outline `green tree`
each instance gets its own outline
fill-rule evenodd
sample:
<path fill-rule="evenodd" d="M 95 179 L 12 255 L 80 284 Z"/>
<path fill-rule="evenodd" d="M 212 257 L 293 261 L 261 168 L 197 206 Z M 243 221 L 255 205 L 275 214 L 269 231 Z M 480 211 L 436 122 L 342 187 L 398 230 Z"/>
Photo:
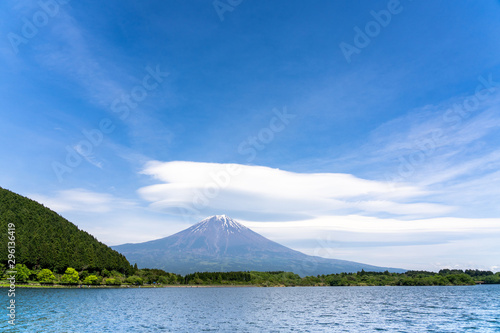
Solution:
<path fill-rule="evenodd" d="M 120 285 L 121 283 L 119 279 L 113 278 L 109 278 L 105 280 L 105 284 L 108 285 Z"/>
<path fill-rule="evenodd" d="M 500 282 L 500 276 L 498 275 L 492 275 L 484 277 L 484 283 L 489 284 L 499 284 Z"/>
<path fill-rule="evenodd" d="M 136 275 L 128 277 L 125 281 L 128 283 L 136 285 L 142 285 L 143 283 L 143 279 L 138 276 L 134 276 Z"/>
<path fill-rule="evenodd" d="M 161 276 L 159 277 L 157 282 L 161 284 L 168 284 L 168 278 L 165 276 Z"/>
<path fill-rule="evenodd" d="M 94 285 L 99 284 L 99 278 L 95 275 L 89 275 L 84 279 L 83 284 L 90 285 Z"/>
<path fill-rule="evenodd" d="M 89 276 L 91 274 L 86 270 L 85 270 L 80 273 L 79 274 L 80 279 L 83 280 Z"/>
<path fill-rule="evenodd" d="M 122 276 L 124 275 L 119 272 L 115 270 L 114 270 L 110 272 L 110 276 L 115 278 L 117 277 L 121 277 L 119 278 L 124 277 Z"/>
<path fill-rule="evenodd" d="M 79 281 L 79 275 L 77 271 L 74 268 L 68 267 L 65 272 L 61 279 L 61 282 L 71 284 L 77 284 Z"/>
<path fill-rule="evenodd" d="M 16 281 L 27 282 L 31 273 L 31 271 L 26 265 L 22 264 L 16 264 L 15 269 L 17 273 L 16 274 Z"/>
<path fill-rule="evenodd" d="M 39 282 L 44 283 L 52 283 L 55 279 L 55 277 L 53 273 L 50 269 L 43 269 L 37 274 L 37 278 Z"/>

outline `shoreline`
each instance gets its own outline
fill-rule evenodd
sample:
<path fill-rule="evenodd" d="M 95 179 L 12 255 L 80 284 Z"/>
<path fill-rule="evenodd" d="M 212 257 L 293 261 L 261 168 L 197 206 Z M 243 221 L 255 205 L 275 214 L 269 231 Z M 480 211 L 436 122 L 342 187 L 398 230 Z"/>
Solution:
<path fill-rule="evenodd" d="M 318 285 L 292 285 L 288 286 L 282 285 L 269 286 L 255 285 L 143 285 L 139 286 L 127 285 L 116 286 L 98 285 L 51 285 L 29 284 L 16 284 L 16 288 L 35 289 L 132 289 L 130 288 L 136 289 L 147 288 L 145 289 L 162 288 L 250 288 L 289 288 L 312 287 L 446 287 L 469 286 L 485 285 L 480 283 L 464 285 L 450 285 L 438 286 L 434 285 L 420 286 L 408 286 L 386 285 L 382 286 L 364 285 L 340 286 Z M 4 283 L 0 284 L 0 288 L 4 288 L 8 289 L 11 286 Z"/>
<path fill-rule="evenodd" d="M 271 286 L 247 285 L 140 285 L 142 286 L 134 285 L 122 285 L 118 286 L 98 285 L 56 285 L 58 284 L 51 285 L 29 284 L 16 284 L 15 286 L 16 288 L 37 289 L 124 289 L 137 288 L 135 289 L 145 288 L 149 289 L 156 288 L 228 288 L 251 287 L 288 287 L 283 285 Z M 0 284 L 0 288 L 10 288 L 10 284 Z M 288 286 L 291 287 L 296 287 L 294 286 Z"/>

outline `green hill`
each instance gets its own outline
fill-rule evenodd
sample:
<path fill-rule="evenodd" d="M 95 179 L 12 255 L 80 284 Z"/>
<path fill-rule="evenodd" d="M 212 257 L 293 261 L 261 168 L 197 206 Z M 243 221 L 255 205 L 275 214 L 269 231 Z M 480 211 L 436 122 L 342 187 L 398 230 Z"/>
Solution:
<path fill-rule="evenodd" d="M 37 202 L 0 187 L 0 263 L 7 264 L 8 254 L 8 223 L 15 223 L 15 255 L 16 263 L 24 264 L 30 268 L 48 268 L 56 272 L 63 272 L 68 267 L 72 267 L 78 270 L 86 270 L 93 271 L 105 269 L 110 270 L 116 270 L 124 273 L 131 271 L 131 265 L 124 256 L 100 242 L 90 234 L 82 230 L 50 209 Z"/>

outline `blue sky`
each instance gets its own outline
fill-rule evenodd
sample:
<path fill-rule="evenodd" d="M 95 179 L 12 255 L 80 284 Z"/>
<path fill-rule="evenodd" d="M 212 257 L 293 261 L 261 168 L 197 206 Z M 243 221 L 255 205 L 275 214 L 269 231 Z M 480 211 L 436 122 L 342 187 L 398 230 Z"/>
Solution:
<path fill-rule="evenodd" d="M 500 133 L 500 86 L 499 1 L 470 2 L 364 1 L 271 2 L 267 1 L 115 1 L 99 2 L 6 0 L 0 4 L 0 117 L 1 155 L 0 186 L 39 200 L 110 246 L 168 236 L 212 214 L 227 214 L 275 241 L 310 254 L 408 269 L 473 268 L 500 270 L 498 243 L 500 236 Z"/>

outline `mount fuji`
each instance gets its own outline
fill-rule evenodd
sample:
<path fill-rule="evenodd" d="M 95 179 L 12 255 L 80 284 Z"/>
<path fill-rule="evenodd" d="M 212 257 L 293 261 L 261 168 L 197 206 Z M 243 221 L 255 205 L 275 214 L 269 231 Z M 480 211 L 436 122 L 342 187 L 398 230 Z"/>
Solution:
<path fill-rule="evenodd" d="M 262 236 L 225 215 L 217 215 L 205 219 L 189 228 L 168 237 L 142 243 L 112 246 L 113 249 L 123 254 L 132 263 L 137 263 L 139 268 L 158 268 L 172 273 L 183 274 L 208 271 L 212 272 L 227 271 L 288 271 L 296 273 L 302 276 L 345 272 L 370 271 L 378 271 L 405 272 L 401 269 L 380 267 L 349 261 L 310 256 L 281 245 Z"/>

